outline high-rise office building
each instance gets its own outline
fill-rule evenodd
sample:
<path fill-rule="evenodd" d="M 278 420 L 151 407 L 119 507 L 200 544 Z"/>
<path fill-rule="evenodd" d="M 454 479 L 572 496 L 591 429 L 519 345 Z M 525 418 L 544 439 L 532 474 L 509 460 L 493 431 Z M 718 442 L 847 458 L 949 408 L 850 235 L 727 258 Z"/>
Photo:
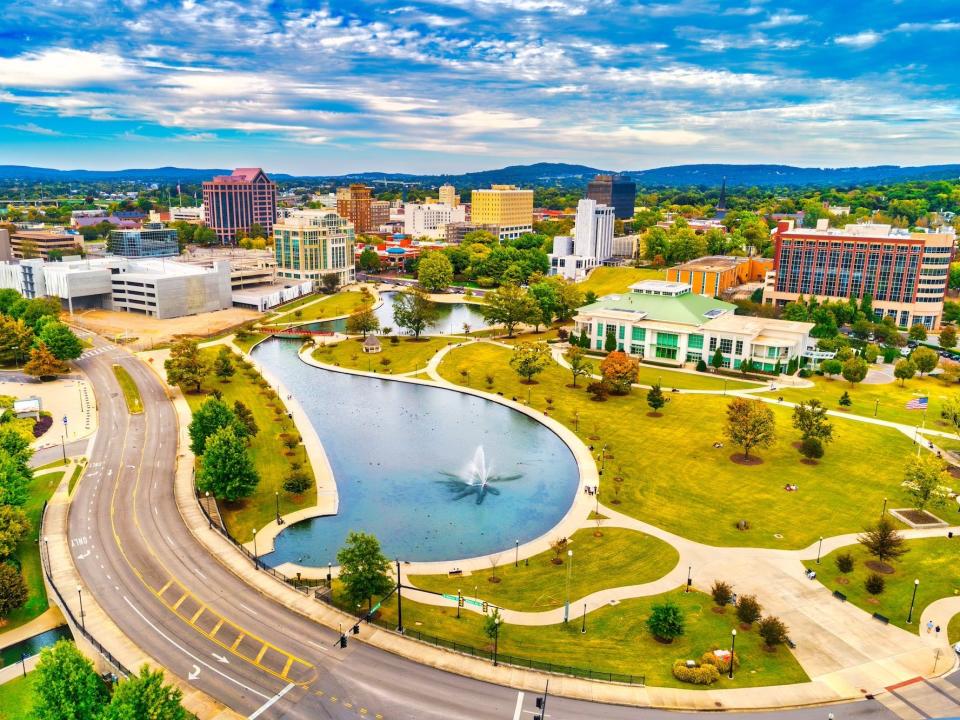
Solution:
<path fill-rule="evenodd" d="M 404 234 L 413 237 L 427 237 L 438 240 L 447 239 L 447 225 L 464 222 L 466 210 L 462 207 L 452 207 L 444 203 L 437 203 L 421 204 L 407 203 L 404 207 Z"/>
<path fill-rule="evenodd" d="M 453 208 L 460 206 L 460 197 L 456 194 L 456 190 L 454 186 L 450 184 L 444 184 L 439 189 L 438 198 L 438 202 Z"/>
<path fill-rule="evenodd" d="M 615 218 L 625 220 L 633 218 L 636 198 L 636 184 L 629 177 L 618 175 L 598 175 L 588 183 L 586 197 L 604 205 L 615 208 Z"/>
<path fill-rule="evenodd" d="M 379 231 L 380 227 L 390 223 L 391 205 L 389 201 L 383 200 L 373 200 L 370 204 L 370 219 L 371 231 Z"/>
<path fill-rule="evenodd" d="M 794 228 L 793 220 L 779 222 L 775 235 L 774 270 L 768 274 L 763 295 L 764 302 L 783 306 L 801 296 L 813 296 L 822 301 L 870 297 L 876 320 L 890 316 L 901 328 L 919 324 L 935 330 L 940 325 L 947 282 L 956 237 L 953 232 L 929 233 L 911 232 L 882 224 L 847 224 L 844 229 L 830 228 L 826 220 L 819 221 L 816 229 Z"/>
<path fill-rule="evenodd" d="M 532 232 L 533 212 L 533 190 L 520 189 L 512 185 L 492 185 L 491 189 L 481 189 L 472 191 L 471 202 L 471 221 L 478 224 L 495 225 L 499 227 L 499 240 L 515 239 L 526 233 Z"/>
<path fill-rule="evenodd" d="M 372 222 L 371 211 L 371 205 L 373 201 L 370 188 L 362 184 L 355 183 L 343 188 L 338 188 L 336 197 L 337 203 L 337 213 L 352 224 L 356 233 L 364 233 L 376 229 Z"/>
<path fill-rule="evenodd" d="M 337 273 L 339 284 L 347 284 L 354 281 L 354 247 L 355 237 L 353 225 L 331 209 L 286 211 L 274 228 L 273 234 L 278 277 L 299 280 L 309 280 L 319 283 L 326 274 Z"/>
<path fill-rule="evenodd" d="M 238 168 L 229 176 L 217 176 L 203 183 L 203 196 L 207 224 L 217 235 L 222 244 L 235 244 L 239 232 L 249 233 L 253 225 L 258 224 L 268 236 L 271 232 L 275 221 L 277 196 L 276 185 L 260 168 Z"/>
<path fill-rule="evenodd" d="M 593 199 L 581 199 L 578 204 L 573 236 L 558 236 L 554 238 L 553 252 L 549 255 L 551 264 L 551 274 L 559 275 L 572 280 L 582 279 L 591 269 L 601 264 L 613 256 L 614 208 L 599 204 Z"/>
<path fill-rule="evenodd" d="M 166 257 L 179 255 L 178 232 L 176 228 L 165 227 L 162 223 L 146 223 L 143 228 L 112 230 L 107 243 L 107 249 L 111 254 L 129 257 Z"/>

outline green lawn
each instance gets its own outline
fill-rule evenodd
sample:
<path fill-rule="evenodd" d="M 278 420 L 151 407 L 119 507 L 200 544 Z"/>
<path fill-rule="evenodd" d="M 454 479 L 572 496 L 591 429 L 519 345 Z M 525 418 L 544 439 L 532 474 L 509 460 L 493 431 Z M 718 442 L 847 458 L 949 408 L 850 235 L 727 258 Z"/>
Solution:
<path fill-rule="evenodd" d="M 574 553 L 570 577 L 570 598 L 575 599 L 603 589 L 649 582 L 664 576 L 678 563 L 679 555 L 673 547 L 654 537 L 634 531 L 620 528 L 604 528 L 600 538 L 594 536 L 595 529 L 580 529 L 570 538 L 569 549 Z M 412 584 L 424 589 L 453 594 L 460 590 L 466 595 L 479 597 L 500 606 L 518 610 L 539 611 L 562 606 L 565 600 L 567 569 L 567 552 L 563 551 L 561 564 L 553 564 L 554 552 L 548 551 L 532 557 L 515 567 L 510 553 L 502 554 L 496 573 L 499 583 L 488 581 L 493 574 L 490 568 L 467 576 L 451 578 L 445 575 L 423 575 L 410 577 Z"/>
<path fill-rule="evenodd" d="M 248 366 L 244 367 L 239 356 L 234 360 L 238 372 L 227 382 L 223 382 L 211 373 L 204 385 L 204 392 L 200 394 L 185 393 L 192 410 L 196 410 L 212 389 L 219 389 L 225 402 L 231 406 L 237 399 L 247 405 L 253 412 L 259 431 L 250 444 L 249 452 L 260 475 L 260 481 L 256 492 L 246 499 L 232 503 L 220 501 L 220 510 L 228 529 L 235 538 L 243 542 L 251 539 L 253 529 L 262 527 L 275 517 L 275 493 L 280 492 L 280 512 L 283 514 L 311 506 L 316 502 L 316 490 L 314 486 L 302 495 L 296 496 L 284 491 L 282 485 L 290 470 L 291 461 L 301 462 L 303 469 L 313 478 L 313 473 L 302 444 L 290 456 L 278 437 L 285 432 L 296 432 L 293 421 L 286 417 L 275 391 Z M 219 350 L 218 346 L 201 350 L 211 363 Z"/>
<path fill-rule="evenodd" d="M 910 552 L 891 564 L 896 568 L 893 574 L 883 576 L 886 581 L 884 593 L 872 597 L 864 587 L 864 581 L 873 571 L 866 567 L 865 562 L 873 558 L 858 544 L 839 549 L 823 558 L 819 567 L 812 563 L 806 565 L 817 570 L 817 579 L 832 591 L 839 590 L 848 597 L 848 601 L 870 613 L 878 612 L 888 617 L 891 623 L 903 628 L 915 630 L 923 609 L 935 600 L 960 594 L 960 579 L 956 565 L 960 543 L 960 539 L 940 537 L 907 541 Z M 851 573 L 844 575 L 837 570 L 835 560 L 837 554 L 848 552 L 855 558 L 855 567 Z M 906 624 L 915 579 L 919 579 L 912 627 Z M 946 628 L 949 618 L 935 618 L 935 622 Z M 837 581 L 841 578 L 847 580 L 846 584 Z"/>
<path fill-rule="evenodd" d="M 366 295 L 356 291 L 344 291 L 331 296 L 321 296 L 318 301 L 270 318 L 267 324 L 296 323 L 322 320 L 351 314 L 362 306 L 365 298 L 372 298 L 372 295 Z"/>
<path fill-rule="evenodd" d="M 31 673 L 25 678 L 21 676 L 6 683 L 0 685 L 0 720 L 33 720 L 33 686 L 35 675 Z"/>
<path fill-rule="evenodd" d="M 577 284 L 583 292 L 593 291 L 599 297 L 609 294 L 627 292 L 630 285 L 639 281 L 652 279 L 663 280 L 667 276 L 663 270 L 645 268 L 623 267 L 600 267 L 593 270 L 586 279 Z"/>
<path fill-rule="evenodd" d="M 246 338 L 242 340 L 235 337 L 234 342 L 237 346 L 241 348 L 244 352 L 249 353 L 253 346 L 268 336 L 267 334 L 251 331 L 247 333 Z"/>
<path fill-rule="evenodd" d="M 332 345 L 321 345 L 313 351 L 312 357 L 320 362 L 355 369 L 394 374 L 404 373 L 423 368 L 433 355 L 446 346 L 460 340 L 456 338 L 438 337 L 423 338 L 419 341 L 414 341 L 410 338 L 401 337 L 398 343 L 394 345 L 387 337 L 380 337 L 382 352 L 374 354 L 364 354 L 362 348 L 363 340 L 354 338 L 344 340 Z M 384 365 L 384 360 L 389 360 L 388 364 Z"/>
<path fill-rule="evenodd" d="M 713 613 L 711 598 L 702 593 L 678 590 L 666 594 L 628 600 L 589 613 L 586 618 L 586 633 L 581 633 L 581 608 L 571 608 L 571 622 L 547 626 L 502 625 L 497 649 L 504 654 L 583 669 L 645 676 L 648 685 L 697 689 L 704 687 L 679 683 L 670 670 L 675 659 L 696 659 L 713 648 L 729 648 L 732 628 L 737 624 L 734 613 L 719 614 Z M 809 679 L 788 648 L 782 646 L 773 652 L 764 651 L 756 631 L 738 631 L 736 650 L 741 663 L 732 682 L 725 677 L 710 687 L 714 689 L 761 686 L 804 682 Z M 405 628 L 480 648 L 492 650 L 492 643 L 482 633 L 482 615 L 464 610 L 458 620 L 454 602 L 444 609 L 404 600 L 403 619 Z M 686 634 L 668 645 L 655 641 L 644 626 L 652 606 L 667 600 L 675 601 L 685 613 Z M 382 607 L 381 618 L 396 623 L 396 601 L 392 598 Z"/>
<path fill-rule="evenodd" d="M 138 414 L 143 412 L 143 405 L 139 390 L 129 373 L 121 365 L 113 364 L 113 371 L 120 386 L 123 393 L 128 410 L 132 414 Z"/>
<path fill-rule="evenodd" d="M 879 513 L 886 496 L 894 506 L 905 506 L 908 501 L 900 485 L 903 469 L 912 447 L 910 439 L 891 429 L 860 423 L 835 421 L 835 441 L 827 447 L 826 455 L 816 466 L 805 465 L 793 444 L 801 439 L 791 424 L 791 409 L 773 405 L 778 435 L 773 447 L 756 452 L 763 460 L 761 465 L 743 466 L 728 459 L 739 450 L 725 440 L 723 431 L 728 397 L 672 394 L 660 418 L 649 418 L 643 390 L 597 403 L 584 391 L 582 378 L 577 389 L 568 388 L 570 373 L 554 365 L 539 376 L 537 385 L 523 385 L 507 365 L 511 351 L 486 344 L 476 344 L 453 350 L 445 358 L 439 370 L 451 382 L 461 382 L 459 368 L 470 367 L 475 388 L 488 373 L 494 376 L 492 391 L 525 400 L 529 390 L 532 405 L 575 430 L 588 446 L 608 445 L 600 502 L 688 538 L 711 544 L 787 548 L 805 547 L 820 537 L 858 531 Z M 747 532 L 735 529 L 738 520 L 747 520 L 751 527 Z M 785 492 L 785 484 L 798 484 L 799 492 Z M 622 484 L 605 482 L 610 476 L 623 478 Z M 717 441 L 725 443 L 723 448 L 712 447 Z"/>
<path fill-rule="evenodd" d="M 940 419 L 939 415 L 944 400 L 960 392 L 958 386 L 948 387 L 938 380 L 927 376 L 906 381 L 902 388 L 899 381 L 880 385 L 857 384 L 853 386 L 839 376 L 832 380 L 815 376 L 810 378 L 816 386 L 808 389 L 784 388 L 778 392 L 786 401 L 797 402 L 816 397 L 822 401 L 832 410 L 841 410 L 838 402 L 844 391 L 848 392 L 853 403 L 847 412 L 873 417 L 876 409 L 876 418 L 911 425 L 920 425 L 924 419 L 924 412 L 917 410 L 908 410 L 905 406 L 909 400 L 922 396 L 929 397 L 929 407 L 926 413 L 926 428 L 950 430 Z"/>
<path fill-rule="evenodd" d="M 954 615 L 949 622 L 948 629 L 948 635 L 949 641 L 952 645 L 960 641 L 960 612 L 959 614 Z"/>
<path fill-rule="evenodd" d="M 71 475 L 68 485 L 68 494 L 72 494 L 72 492 L 78 481 L 86 465 L 79 462 L 74 468 Z"/>
<path fill-rule="evenodd" d="M 319 293 L 311 293 L 284 304 L 270 311 L 271 315 L 283 314 L 294 311 L 294 310 L 325 296 Z"/>
<path fill-rule="evenodd" d="M 30 484 L 28 498 L 23 508 L 27 514 L 32 529 L 18 544 L 13 556 L 21 563 L 21 570 L 28 589 L 28 599 L 24 605 L 10 613 L 2 630 L 10 630 L 25 624 L 37 617 L 47 610 L 48 604 L 43 579 L 39 547 L 39 532 L 42 509 L 44 504 L 53 494 L 64 475 L 64 470 L 40 474 L 36 474 Z"/>

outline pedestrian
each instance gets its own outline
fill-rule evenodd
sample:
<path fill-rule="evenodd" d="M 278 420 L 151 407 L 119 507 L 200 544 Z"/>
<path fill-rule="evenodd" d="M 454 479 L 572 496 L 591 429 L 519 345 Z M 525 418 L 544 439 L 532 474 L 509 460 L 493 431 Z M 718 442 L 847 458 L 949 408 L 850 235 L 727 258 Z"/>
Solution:
<path fill-rule="evenodd" d="M 939 638 L 939 634 L 941 629 L 939 625 L 938 624 L 935 628 L 935 635 L 938 639 Z"/>
<path fill-rule="evenodd" d="M 927 627 L 927 633 L 930 634 L 934 626 L 934 622 L 932 620 L 928 620 Z"/>

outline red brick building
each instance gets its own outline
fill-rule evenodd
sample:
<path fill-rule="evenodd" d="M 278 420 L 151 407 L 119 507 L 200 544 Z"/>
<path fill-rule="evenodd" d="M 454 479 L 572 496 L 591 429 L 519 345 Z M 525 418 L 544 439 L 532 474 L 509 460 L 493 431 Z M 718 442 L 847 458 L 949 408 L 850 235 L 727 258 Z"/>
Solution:
<path fill-rule="evenodd" d="M 277 197 L 276 184 L 259 168 L 238 168 L 229 176 L 217 176 L 203 183 L 203 196 L 207 224 L 217 235 L 222 244 L 234 244 L 240 231 L 249 232 L 252 225 L 259 224 L 267 237 L 271 237 L 276 215 Z"/>

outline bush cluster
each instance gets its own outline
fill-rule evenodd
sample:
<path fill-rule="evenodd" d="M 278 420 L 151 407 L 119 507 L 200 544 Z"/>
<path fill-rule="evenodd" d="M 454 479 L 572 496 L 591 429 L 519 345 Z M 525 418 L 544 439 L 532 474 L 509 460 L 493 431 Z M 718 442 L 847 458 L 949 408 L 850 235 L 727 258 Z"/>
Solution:
<path fill-rule="evenodd" d="M 717 667 L 712 664 L 704 664 L 693 667 L 687 667 L 685 660 L 676 660 L 673 665 L 673 673 L 674 677 L 682 682 L 701 685 L 709 685 L 717 682 L 720 678 L 720 673 Z"/>
<path fill-rule="evenodd" d="M 885 586 L 885 579 L 880 575 L 876 573 L 873 573 L 867 577 L 864 583 L 865 588 L 871 595 L 878 595 L 884 592 Z"/>
<path fill-rule="evenodd" d="M 701 667 L 705 665 L 712 665 L 716 667 L 719 673 L 728 673 L 730 669 L 730 656 L 717 657 L 712 650 L 703 654 L 700 660 Z M 740 666 L 739 656 L 734 652 L 733 659 L 734 669 L 739 668 Z"/>

